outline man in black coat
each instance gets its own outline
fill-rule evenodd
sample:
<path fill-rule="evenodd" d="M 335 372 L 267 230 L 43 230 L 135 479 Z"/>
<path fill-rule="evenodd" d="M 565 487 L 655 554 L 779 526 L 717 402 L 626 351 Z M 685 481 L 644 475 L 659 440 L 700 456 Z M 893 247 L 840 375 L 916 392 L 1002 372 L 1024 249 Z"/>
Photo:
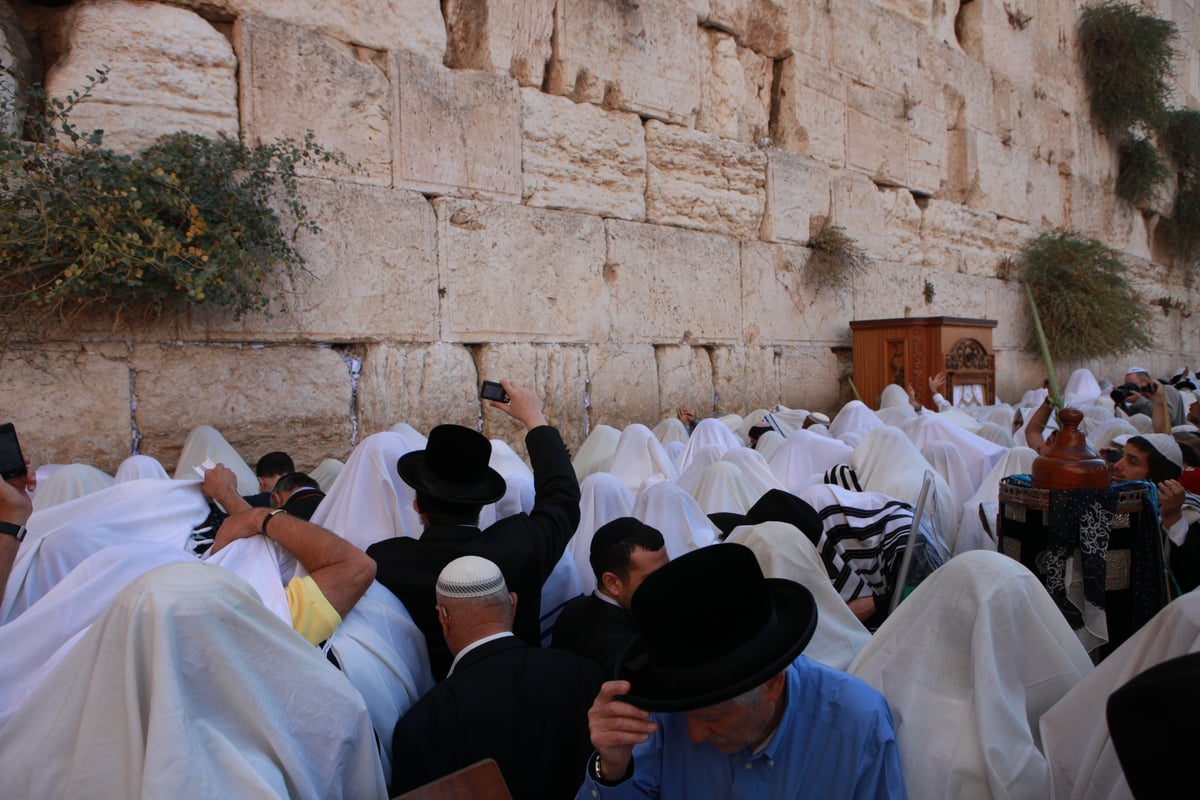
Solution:
<path fill-rule="evenodd" d="M 580 784 L 590 749 L 586 714 L 603 679 L 600 668 L 589 660 L 561 651 L 531 646 L 510 633 L 518 596 L 508 591 L 498 567 L 486 559 L 468 556 L 454 560 L 442 571 L 437 582 L 437 615 L 446 643 L 455 657 L 448 677 L 422 697 L 398 722 L 393 735 L 393 775 L 390 793 L 395 796 L 486 758 L 495 758 L 513 798 L 571 798 Z"/>
<path fill-rule="evenodd" d="M 406 453 L 396 464 L 400 477 L 416 491 L 414 505 L 425 527 L 420 539 L 398 537 L 375 543 L 366 551 L 377 563 L 377 579 L 401 600 L 426 638 L 434 677 L 440 680 L 446 673 L 451 659 L 434 612 L 436 579 L 441 570 L 456 557 L 476 554 L 498 564 L 508 586 L 522 598 L 514 623 L 514 633 L 530 644 L 540 644 L 540 598 L 542 585 L 555 567 L 578 524 L 580 491 L 570 458 L 558 432 L 547 424 L 540 399 L 533 391 L 508 381 L 501 381 L 510 402 L 487 401 L 524 424 L 528 430 L 525 442 L 534 475 L 535 501 L 531 512 L 503 518 L 482 532 L 477 526 L 481 507 L 502 498 L 506 488 L 505 480 L 488 465 L 492 444 L 479 432 L 458 425 L 439 425 L 431 431 L 425 450 Z"/>

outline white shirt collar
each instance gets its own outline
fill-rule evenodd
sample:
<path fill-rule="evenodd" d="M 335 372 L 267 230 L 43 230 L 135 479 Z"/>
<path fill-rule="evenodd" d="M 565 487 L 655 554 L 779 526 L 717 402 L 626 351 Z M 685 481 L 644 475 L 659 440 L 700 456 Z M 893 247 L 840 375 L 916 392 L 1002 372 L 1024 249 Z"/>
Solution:
<path fill-rule="evenodd" d="M 505 631 L 484 637 L 471 643 L 458 652 L 453 661 L 447 673 L 447 678 L 451 675 L 459 662 L 466 654 L 482 645 L 491 641 L 515 635 L 510 631 Z"/>

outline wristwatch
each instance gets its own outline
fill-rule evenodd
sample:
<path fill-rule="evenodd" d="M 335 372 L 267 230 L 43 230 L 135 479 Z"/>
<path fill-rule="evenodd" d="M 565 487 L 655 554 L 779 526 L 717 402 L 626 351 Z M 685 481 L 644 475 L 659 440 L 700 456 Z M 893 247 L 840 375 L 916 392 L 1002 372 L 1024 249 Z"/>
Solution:
<path fill-rule="evenodd" d="M 282 508 L 278 508 L 268 512 L 263 520 L 260 531 L 264 535 L 268 535 L 267 530 L 268 524 L 272 518 L 278 515 L 288 513 Z"/>
<path fill-rule="evenodd" d="M 2 534 L 14 537 L 19 542 L 24 540 L 26 533 L 26 526 L 9 522 L 0 522 L 0 534 Z"/>

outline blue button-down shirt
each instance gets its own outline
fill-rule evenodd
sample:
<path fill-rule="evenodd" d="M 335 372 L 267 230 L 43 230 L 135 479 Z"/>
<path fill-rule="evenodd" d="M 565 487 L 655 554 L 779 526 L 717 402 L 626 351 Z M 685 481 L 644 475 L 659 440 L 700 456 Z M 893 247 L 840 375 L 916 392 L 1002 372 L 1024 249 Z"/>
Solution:
<path fill-rule="evenodd" d="M 890 711 L 883 697 L 861 680 L 801 656 L 787 669 L 787 703 L 781 722 L 767 746 L 755 756 L 744 750 L 728 756 L 707 743 L 694 744 L 688 739 L 686 718 L 682 713 L 653 715 L 659 727 L 647 742 L 634 747 L 633 777 L 613 787 L 603 786 L 587 776 L 577 795 L 577 800 L 600 798 L 686 798 L 697 800 L 808 798 L 814 800 L 907 798 Z"/>

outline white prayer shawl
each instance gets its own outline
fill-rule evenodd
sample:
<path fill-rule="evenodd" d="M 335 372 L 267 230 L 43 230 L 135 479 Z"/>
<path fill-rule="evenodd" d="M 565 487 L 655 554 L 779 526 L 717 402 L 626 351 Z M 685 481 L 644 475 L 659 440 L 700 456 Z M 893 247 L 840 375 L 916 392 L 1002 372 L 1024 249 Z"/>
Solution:
<path fill-rule="evenodd" d="M 737 448 L 726 451 L 718 445 L 703 448 L 694 454 L 691 463 L 686 469 L 681 471 L 675 482 L 694 496 L 695 490 L 703 475 L 711 465 L 721 460 L 726 452 L 734 452 Z"/>
<path fill-rule="evenodd" d="M 1103 429 L 1115 418 L 1111 409 L 1106 409 L 1101 406 L 1089 405 L 1077 407 L 1085 417 L 1081 422 L 1081 430 L 1089 437 L 1095 432 Z"/>
<path fill-rule="evenodd" d="M 969 468 L 963 456 L 954 443 L 947 441 L 930 441 L 921 448 L 922 455 L 946 482 L 950 489 L 955 505 L 960 508 L 967 502 L 977 489 L 977 485 L 972 482 Z M 952 549 L 954 543 L 948 543 Z"/>
<path fill-rule="evenodd" d="M 265 608 L 290 627 L 292 620 L 284 587 L 294 576 L 304 577 L 308 573 L 286 549 L 267 536 L 259 534 L 230 542 L 218 552 L 209 551 L 202 559 L 207 564 L 228 569 L 254 588 Z"/>
<path fill-rule="evenodd" d="M 787 437 L 796 431 L 801 430 L 809 415 L 808 410 L 798 409 L 792 409 L 776 404 L 764 418 L 772 428 L 778 431 L 782 436 Z"/>
<path fill-rule="evenodd" d="M 636 499 L 631 515 L 662 533 L 669 558 L 674 559 L 687 552 L 712 544 L 718 540 L 718 531 L 693 498 L 673 481 L 660 481 L 646 486 Z"/>
<path fill-rule="evenodd" d="M 1016 445 L 1010 429 L 993 423 L 985 422 L 980 425 L 979 430 L 974 434 L 978 437 L 998 445 L 1007 449 Z"/>
<path fill-rule="evenodd" d="M 1015 409 L 1011 406 L 1007 404 L 998 404 L 989 409 L 982 419 L 985 422 L 999 425 L 1011 434 L 1013 429 L 1013 425 L 1015 416 Z"/>
<path fill-rule="evenodd" d="M 170 477 L 165 469 L 157 459 L 144 455 L 134 455 L 124 460 L 119 466 L 112 482 L 119 483 L 139 479 L 169 479 Z"/>
<path fill-rule="evenodd" d="M 125 588 L 67 656 L 55 666 L 0 732 L 0 774 L 4 775 L 5 795 L 12 798 L 269 797 L 320 800 L 328 798 L 387 798 L 387 792 L 370 719 L 362 697 L 322 655 L 264 607 L 251 587 L 228 571 L 196 562 L 156 568 Z"/>
<path fill-rule="evenodd" d="M 770 461 L 774 454 L 782 445 L 785 440 L 784 436 L 774 429 L 761 434 L 756 444 L 755 450 L 761 454 L 765 460 Z"/>
<path fill-rule="evenodd" d="M 815 547 L 805 534 L 792 525 L 781 522 L 768 522 L 757 525 L 737 527 L 726 540 L 741 544 L 752 549 L 766 578 L 787 579 L 801 584 L 812 592 L 818 611 L 816 630 L 803 652 L 812 659 L 838 670 L 845 670 L 858 652 L 870 638 L 870 634 L 838 594 Z"/>
<path fill-rule="evenodd" d="M 506 480 L 506 494 L 494 504 L 496 520 L 522 513 L 528 513 L 532 510 L 535 497 L 534 478 L 532 470 L 507 442 L 499 439 L 491 439 L 492 451 L 488 465 Z"/>
<path fill-rule="evenodd" d="M 1049 395 L 1049 390 L 1045 388 L 1031 389 L 1023 394 L 1021 401 L 1017 405 L 1022 408 L 1031 408 L 1035 409 L 1041 405 Z"/>
<path fill-rule="evenodd" d="M 764 408 L 757 408 L 743 416 L 743 423 L 744 432 L 748 434 L 749 430 L 764 421 L 769 412 Z"/>
<path fill-rule="evenodd" d="M 402 435 L 412 448 L 410 449 L 424 449 L 427 443 L 427 438 L 407 422 L 401 422 L 393 425 L 389 430 L 392 432 Z"/>
<path fill-rule="evenodd" d="M 161 543 L 183 549 L 193 529 L 207 518 L 210 508 L 200 489 L 198 480 L 186 481 L 143 479 L 117 484 L 73 501 L 32 513 L 27 525 L 28 533 L 18 552 L 9 577 L 0 609 L 0 625 L 14 619 L 31 606 L 88 557 L 112 545 L 128 542 Z"/>
<path fill-rule="evenodd" d="M 1043 749 L 1050 766 L 1053 796 L 1057 800 L 1114 800 L 1132 797 L 1110 738 L 1106 721 L 1106 702 L 1110 694 L 1136 675 L 1171 658 L 1200 651 L 1200 590 L 1195 590 L 1173 601 L 1099 664 L 1096 669 L 1073 689 L 1042 717 L 1040 726 Z M 1164 765 L 1162 767 L 1186 769 L 1187 765 Z"/>
<path fill-rule="evenodd" d="M 938 415 L 922 415 L 905 427 L 905 432 L 917 447 L 922 450 L 933 442 L 941 441 L 951 444 L 961 458 L 966 470 L 970 490 L 956 502 L 955 509 L 959 508 L 982 483 L 984 478 L 998 460 L 1003 458 L 1008 449 L 966 431 Z"/>
<path fill-rule="evenodd" d="M 840 441 L 806 431 L 797 431 L 785 440 L 769 461 L 771 471 L 788 492 L 795 494 L 813 484 L 822 482 L 824 472 L 837 465 L 849 463 L 853 449 Z"/>
<path fill-rule="evenodd" d="M 206 425 L 201 425 L 193 429 L 188 435 L 179 458 L 174 474 L 175 479 L 191 480 L 199 477 L 194 468 L 201 465 L 207 460 L 215 464 L 223 464 L 237 475 L 238 493 L 246 497 L 260 492 L 256 475 L 241 456 L 216 429 Z"/>
<path fill-rule="evenodd" d="M 923 457 L 917 448 L 900 429 L 884 426 L 867 434 L 863 441 L 853 452 L 850 463 L 855 470 L 864 489 L 870 492 L 879 492 L 912 505 L 916 503 L 926 469 L 933 473 L 933 489 L 925 507 L 925 517 L 933 523 L 932 527 L 940 550 L 949 553 L 948 544 L 955 538 L 962 505 L 954 505 L 951 490 L 944 480 Z"/>
<path fill-rule="evenodd" d="M 43 484 L 39 484 L 32 496 L 33 510 L 39 511 L 80 498 L 113 485 L 114 479 L 106 473 L 92 466 L 83 464 L 70 464 L 59 467 Z"/>
<path fill-rule="evenodd" d="M 388 538 L 404 536 L 419 538 L 424 529 L 413 506 L 416 492 L 399 477 L 396 464 L 400 456 L 417 448 L 414 441 L 399 433 L 384 431 L 366 437 L 353 450 L 345 466 L 313 514 L 311 521 L 330 530 L 364 550 L 374 543 Z"/>
<path fill-rule="evenodd" d="M 739 415 L 731 413 L 716 418 L 731 431 L 737 439 L 740 445 L 746 445 L 748 442 L 744 418 Z"/>
<path fill-rule="evenodd" d="M 1127 421 L 1114 418 L 1112 422 L 1099 429 L 1092 436 L 1087 437 L 1093 448 L 1098 449 L 1110 446 L 1115 438 L 1119 436 L 1130 436 L 1139 435 L 1138 430 Z"/>
<path fill-rule="evenodd" d="M 721 459 L 738 467 L 758 497 L 773 489 L 784 489 L 783 485 L 774 474 L 765 458 L 757 450 L 745 447 L 730 450 Z"/>
<path fill-rule="evenodd" d="M 910 420 L 915 418 L 917 415 L 910 406 L 899 407 L 895 406 L 880 409 L 874 413 L 884 424 L 896 427 L 901 427 Z"/>
<path fill-rule="evenodd" d="M 649 478 L 659 476 L 664 479 L 673 481 L 679 476 L 674 464 L 667 455 L 661 443 L 645 425 L 635 423 L 626 427 L 621 433 L 610 465 L 607 471 L 617 476 L 631 493 L 636 495 L 643 483 Z"/>
<path fill-rule="evenodd" d="M 868 407 L 860 401 L 855 400 L 847 403 L 837 414 L 829 424 L 829 432 L 832 437 L 840 439 L 844 433 L 859 432 L 866 433 L 872 430 L 882 427 L 885 423 Z"/>
<path fill-rule="evenodd" d="M 1021 800 L 1050 797 L 1049 767 L 1039 748 L 1038 719 L 1093 669 L 1089 657 L 1039 580 L 1018 562 L 1000 554 L 979 551 L 954 558 L 931 574 L 899 607 L 858 654 L 849 671 L 881 692 L 891 707 L 908 794 L 924 800 L 997 799 Z"/>
<path fill-rule="evenodd" d="M 1090 404 L 1102 394 L 1099 383 L 1090 370 L 1085 368 L 1076 369 L 1070 376 L 1063 389 L 1064 404 L 1081 406 Z M 1070 402 L 1066 402 L 1069 398 Z"/>
<path fill-rule="evenodd" d="M 959 427 L 971 433 L 975 433 L 981 425 L 980 421 L 971 415 L 962 411 L 952 408 L 939 412 L 935 415 L 922 414 L 918 417 L 923 417 L 930 416 L 950 422 Z"/>
<path fill-rule="evenodd" d="M 659 422 L 653 429 L 655 435 L 664 446 L 674 441 L 678 441 L 687 444 L 689 437 L 689 433 L 687 427 L 676 417 L 668 417 Z"/>
<path fill-rule="evenodd" d="M 664 445 L 664 449 L 669 459 L 673 465 L 679 462 L 686 447 L 685 442 L 673 441 Z"/>
<path fill-rule="evenodd" d="M 844 444 L 852 448 L 856 447 L 866 438 L 866 433 L 859 431 L 850 431 L 843 433 L 838 439 Z"/>
<path fill-rule="evenodd" d="M 692 433 L 687 446 L 677 465 L 678 471 L 681 475 L 687 469 L 700 450 L 711 447 L 718 447 L 721 454 L 729 450 L 744 445 L 735 434 L 723 423 L 715 419 L 705 419 L 698 422 Z"/>
<path fill-rule="evenodd" d="M 597 425 L 588 435 L 572 460 L 577 479 L 580 483 L 595 472 L 608 472 L 622 433 L 615 428 L 607 425 Z"/>
<path fill-rule="evenodd" d="M 692 494 L 705 515 L 722 512 L 745 514 L 761 496 L 741 472 L 737 466 L 727 461 L 718 461 L 710 466 L 703 474 Z"/>
<path fill-rule="evenodd" d="M 309 474 L 319 485 L 322 491 L 327 493 L 331 489 L 333 484 L 337 477 L 345 466 L 344 462 L 334 458 L 326 458 Z"/>
<path fill-rule="evenodd" d="M 590 564 L 590 546 L 596 530 L 603 525 L 620 517 L 631 516 L 634 503 L 634 496 L 616 477 L 605 471 L 588 476 L 581 483 L 580 520 L 575 533 L 564 552 L 571 555 L 575 563 L 582 593 L 590 594 L 596 587 L 594 574 Z"/>
<path fill-rule="evenodd" d="M 1013 474 L 1029 474 L 1036 451 L 1026 447 L 1014 447 L 992 469 L 972 497 L 963 505 L 957 540 L 952 549 L 954 555 L 980 549 L 995 551 L 998 546 L 997 517 L 999 510 L 998 496 L 1000 483 L 1003 478 Z M 980 515 L 986 518 L 990 531 L 985 527 Z"/>
<path fill-rule="evenodd" d="M 1136 413 L 1129 417 L 1130 424 L 1141 434 L 1153 433 L 1153 423 L 1151 417 L 1142 413 Z"/>
<path fill-rule="evenodd" d="M 909 396 L 905 388 L 898 384 L 892 383 L 885 387 L 881 393 L 879 399 L 879 408 L 907 408 L 910 416 L 916 416 L 916 410 L 912 407 Z"/>

